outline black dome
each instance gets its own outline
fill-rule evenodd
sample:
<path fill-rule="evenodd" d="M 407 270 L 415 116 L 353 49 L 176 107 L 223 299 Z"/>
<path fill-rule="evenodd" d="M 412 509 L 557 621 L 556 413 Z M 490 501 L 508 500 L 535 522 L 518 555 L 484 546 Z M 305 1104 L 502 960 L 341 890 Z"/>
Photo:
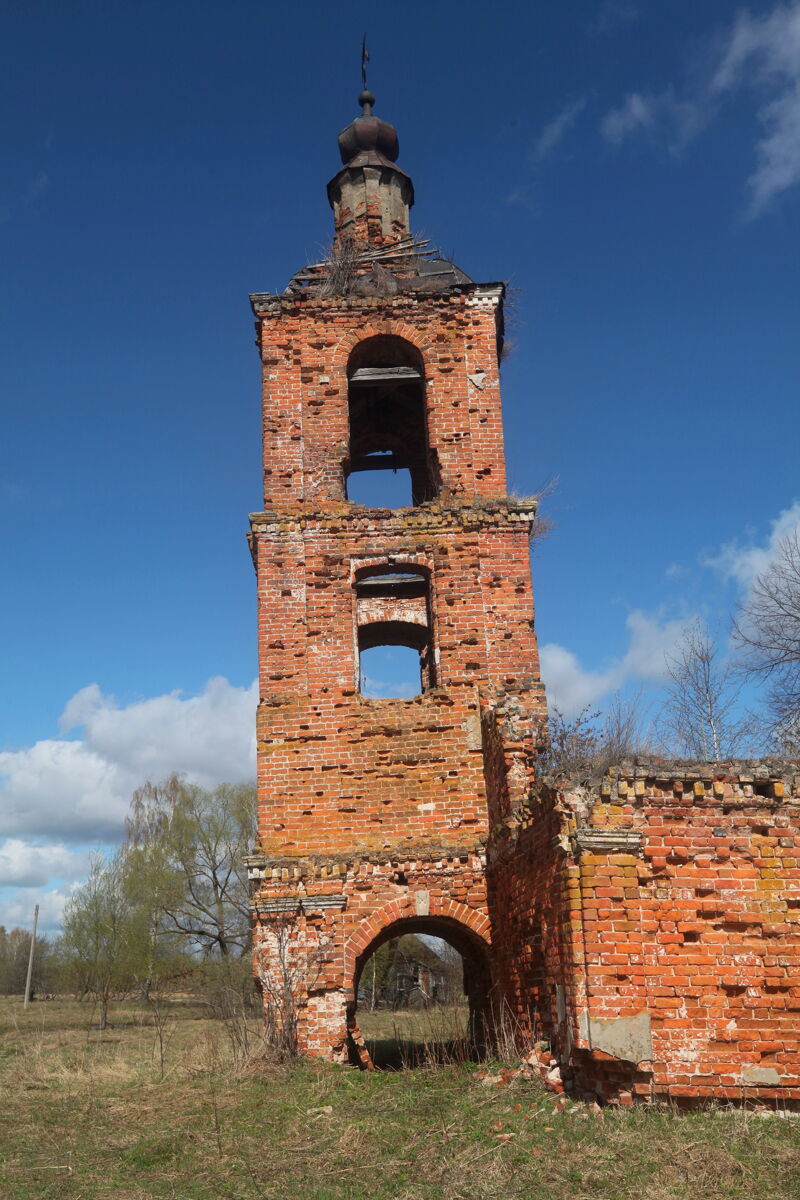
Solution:
<path fill-rule="evenodd" d="M 365 91 L 358 98 L 364 112 L 338 135 L 339 148 L 342 161 L 346 166 L 358 155 L 365 152 L 374 152 L 390 162 L 394 163 L 399 155 L 399 143 L 396 130 L 391 124 L 371 114 L 375 98 L 371 92 Z"/>

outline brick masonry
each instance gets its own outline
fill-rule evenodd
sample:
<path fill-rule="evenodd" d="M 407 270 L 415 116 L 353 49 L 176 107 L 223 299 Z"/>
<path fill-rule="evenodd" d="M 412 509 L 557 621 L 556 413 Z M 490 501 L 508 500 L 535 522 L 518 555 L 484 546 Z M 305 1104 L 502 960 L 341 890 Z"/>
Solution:
<path fill-rule="evenodd" d="M 473 1008 L 478 1018 L 489 1002 L 491 933 L 486 900 L 485 851 L 490 811 L 506 809 L 529 788 L 545 711 L 533 629 L 529 539 L 536 503 L 506 496 L 497 358 L 502 287 L 469 285 L 453 295 L 395 298 L 255 297 L 264 370 L 265 509 L 251 517 L 251 548 L 258 577 L 260 690 L 258 718 L 259 847 L 250 864 L 255 883 L 256 961 L 268 996 L 275 988 L 275 929 L 313 959 L 313 968 L 300 987 L 298 1038 L 303 1049 L 344 1059 L 358 973 L 366 951 L 387 936 L 413 928 L 447 936 L 465 953 L 475 985 Z M 348 369 L 354 350 L 368 339 L 397 338 L 418 354 L 424 372 L 427 456 L 436 467 L 437 495 L 422 505 L 398 510 L 365 509 L 344 500 L 349 450 Z M 359 693 L 359 620 L 370 620 L 370 603 L 358 600 L 358 575 L 381 567 L 419 572 L 429 581 L 429 626 L 436 684 L 412 700 L 369 700 Z M 483 745 L 489 737 L 496 746 L 488 776 Z M 425 620 L 406 602 L 403 619 Z"/>
<path fill-rule="evenodd" d="M 407 239 L 411 183 L 393 164 L 397 141 L 374 124 L 345 131 L 344 168 L 328 188 L 337 224 L 331 260 L 300 273 L 285 294 L 252 296 L 263 375 L 264 508 L 251 516 L 250 545 L 257 576 L 260 697 L 257 719 L 259 842 L 248 861 L 253 884 L 254 964 L 270 1017 L 291 997 L 291 1021 L 301 1051 L 342 1061 L 364 1055 L 354 1013 L 359 974 L 369 954 L 388 938 L 409 930 L 444 936 L 463 953 L 476 1038 L 491 1034 L 492 1012 L 509 1011 L 522 1038 L 546 1038 L 568 1083 L 626 1103 L 636 1097 L 800 1099 L 798 935 L 800 916 L 799 780 L 765 768 L 755 778 L 731 765 L 689 772 L 685 765 L 617 770 L 591 790 L 537 782 L 535 767 L 547 720 L 535 638 L 529 545 L 536 502 L 506 495 L 499 373 L 504 287 L 475 284 L 442 259 L 426 275 Z M 368 700 L 359 690 L 359 651 L 382 639 L 420 649 L 421 694 L 409 700 Z M 347 477 L 379 451 L 409 465 L 418 503 L 402 509 L 365 508 L 347 501 Z"/>
<path fill-rule="evenodd" d="M 766 764 L 749 770 L 733 763 L 694 767 L 665 763 L 613 771 L 603 782 L 589 789 L 542 787 L 489 847 L 489 895 L 495 935 L 495 971 L 519 1019 L 556 1048 L 565 1078 L 608 1099 L 667 1097 L 682 1101 L 755 1099 L 797 1104 L 800 1097 L 800 777 Z"/>

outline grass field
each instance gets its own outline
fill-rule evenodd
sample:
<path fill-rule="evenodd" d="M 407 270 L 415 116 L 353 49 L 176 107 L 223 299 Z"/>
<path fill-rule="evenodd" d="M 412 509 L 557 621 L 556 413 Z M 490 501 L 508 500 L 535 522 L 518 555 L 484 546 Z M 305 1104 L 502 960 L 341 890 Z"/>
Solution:
<path fill-rule="evenodd" d="M 161 1046 L 152 1015 L 137 1005 L 117 1005 L 111 1015 L 113 1027 L 104 1033 L 90 1031 L 91 1008 L 62 1000 L 36 1004 L 24 1015 L 20 1001 L 0 1001 L 0 1195 L 5 1200 L 273 1200 L 478 1200 L 485 1197 L 626 1200 L 781 1200 L 800 1195 L 800 1121 L 738 1112 L 604 1111 L 567 1103 L 562 1110 L 537 1082 L 523 1080 L 502 1087 L 482 1081 L 486 1069 L 470 1064 L 409 1071 L 367 1073 L 321 1065 L 268 1066 L 253 1056 L 246 1062 L 241 1030 L 209 1019 L 191 1005 L 165 1005 Z M 256 1022 L 248 1030 L 253 1051 L 258 1041 Z"/>

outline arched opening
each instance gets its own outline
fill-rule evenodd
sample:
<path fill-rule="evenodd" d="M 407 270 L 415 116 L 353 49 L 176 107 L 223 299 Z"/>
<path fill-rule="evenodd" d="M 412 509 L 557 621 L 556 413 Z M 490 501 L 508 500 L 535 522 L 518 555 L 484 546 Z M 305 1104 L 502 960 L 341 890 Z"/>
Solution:
<path fill-rule="evenodd" d="M 346 496 L 351 502 L 389 508 L 417 505 L 434 498 L 438 490 L 435 463 L 428 450 L 425 402 L 425 382 L 421 355 L 412 344 L 394 335 L 379 335 L 364 340 L 353 349 L 348 362 L 349 453 L 344 465 Z"/>
<path fill-rule="evenodd" d="M 423 568 L 414 565 L 385 562 L 360 568 L 356 573 L 355 587 L 357 642 L 359 659 L 358 682 L 362 694 L 374 698 L 409 697 L 428 690 L 435 685 L 435 668 L 432 632 L 429 573 Z"/>
<path fill-rule="evenodd" d="M 384 929 L 355 962 L 354 998 L 347 1018 L 351 1037 L 351 1061 L 356 1065 L 367 1057 L 376 1068 L 393 1069 L 456 1061 L 477 1060 L 485 1056 L 490 1037 L 489 1027 L 491 972 L 486 943 L 458 920 L 442 917 L 401 918 Z"/>

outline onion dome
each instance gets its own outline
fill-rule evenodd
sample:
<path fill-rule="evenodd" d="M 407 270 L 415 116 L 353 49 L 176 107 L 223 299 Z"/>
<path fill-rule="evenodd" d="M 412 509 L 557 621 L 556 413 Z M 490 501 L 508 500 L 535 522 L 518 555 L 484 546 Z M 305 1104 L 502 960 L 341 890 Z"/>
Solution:
<path fill-rule="evenodd" d="M 349 124 L 338 136 L 338 141 L 341 158 L 345 166 L 354 164 L 364 155 L 380 160 L 388 164 L 394 164 L 399 154 L 399 143 L 396 130 L 391 124 L 373 115 L 372 108 L 375 102 L 375 96 L 366 89 L 359 96 L 358 102 L 362 107 L 362 114 Z"/>

